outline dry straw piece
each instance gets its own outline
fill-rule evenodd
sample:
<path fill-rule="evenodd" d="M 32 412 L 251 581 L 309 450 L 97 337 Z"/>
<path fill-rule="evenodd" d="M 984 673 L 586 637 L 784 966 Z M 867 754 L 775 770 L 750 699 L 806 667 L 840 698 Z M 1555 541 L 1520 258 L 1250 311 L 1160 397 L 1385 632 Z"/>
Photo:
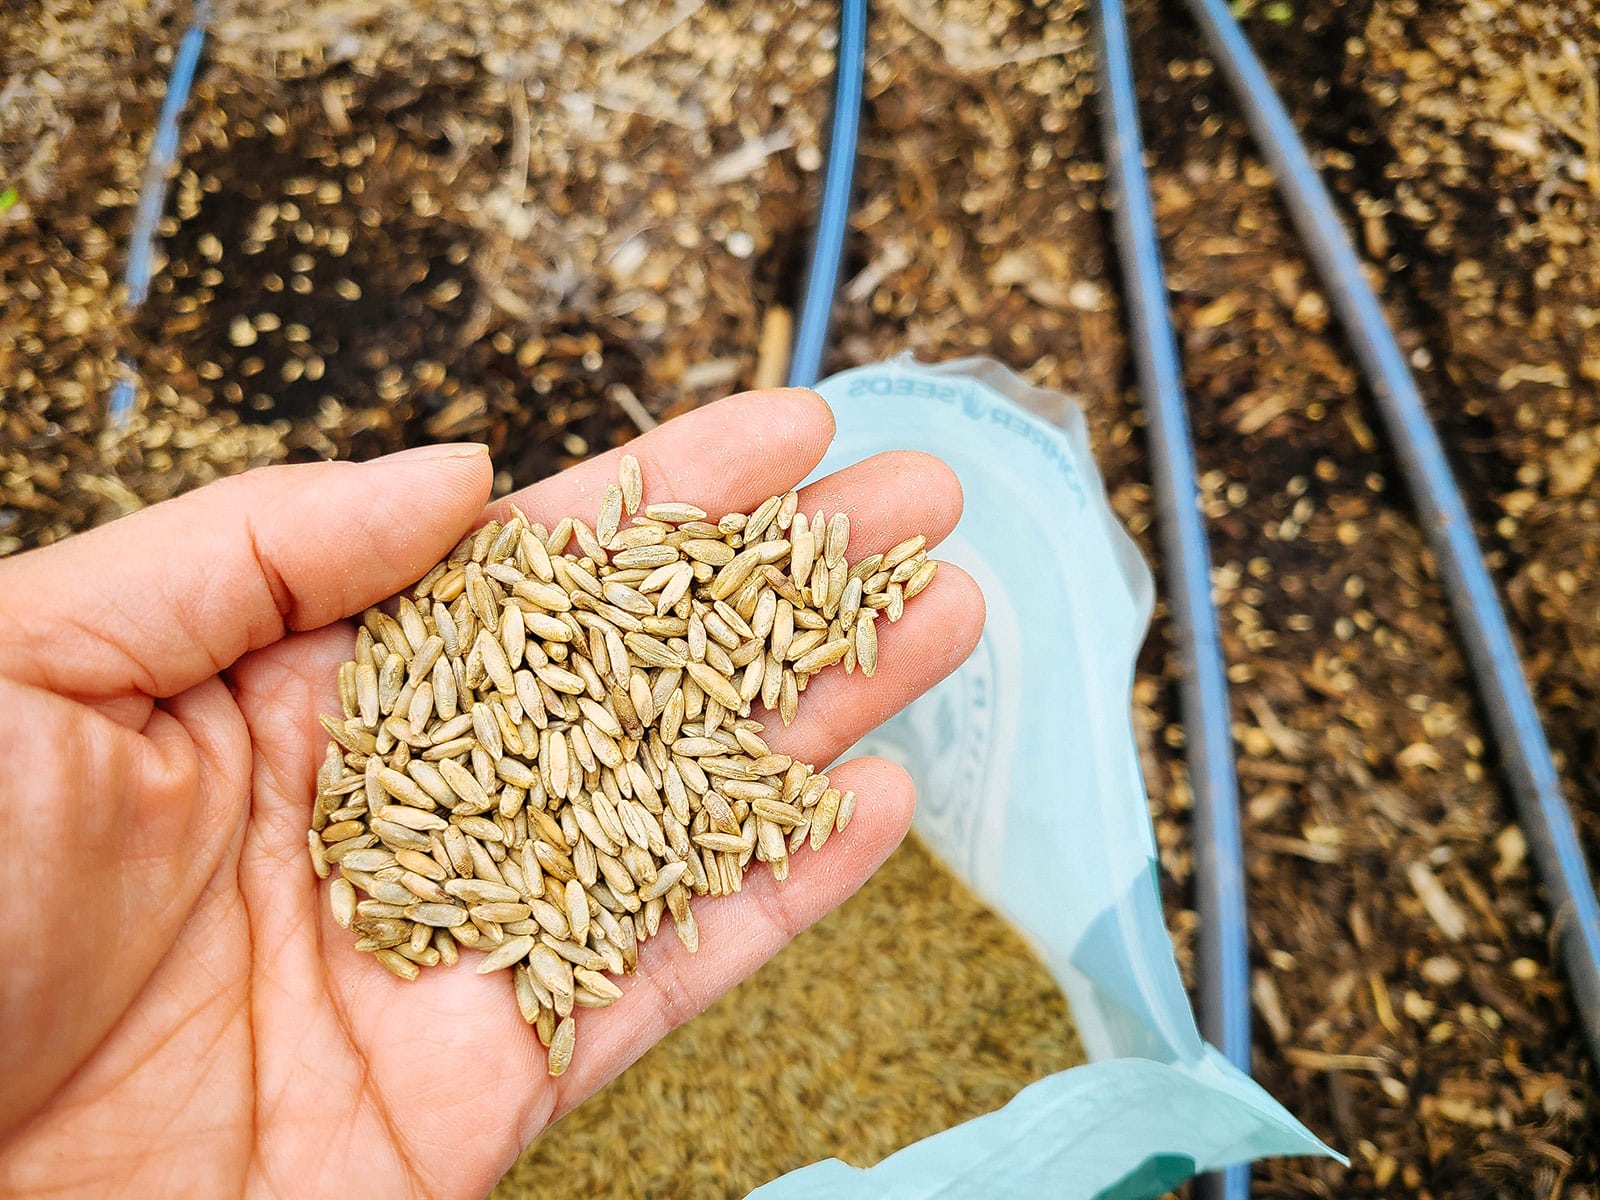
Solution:
<path fill-rule="evenodd" d="M 856 799 L 811 766 L 771 751 L 750 711 L 757 702 L 791 724 L 810 679 L 835 665 L 873 675 L 878 663 L 877 619 L 895 621 L 937 570 L 920 536 L 850 565 L 848 515 L 802 514 L 793 491 L 713 522 L 695 505 L 658 500 L 645 506 L 639 462 L 624 455 L 617 482 L 606 488 L 594 528 L 569 517 L 549 531 L 520 512 L 477 529 L 391 608 L 365 612 L 354 656 L 338 673 L 343 716 L 320 719 L 330 737 L 313 810 L 309 853 L 319 877 L 337 873 L 329 896 L 335 919 L 390 972 L 410 981 L 423 967 L 456 962 L 460 945 L 485 951 L 478 973 L 509 971 L 519 1009 L 549 1050 L 549 1072 L 563 1074 L 575 1048 L 574 1009 L 607 1007 L 623 994 L 609 976 L 636 971 L 639 946 L 668 922 L 690 953 L 700 944 L 690 896 L 738 893 L 752 858 L 786 879 L 790 854 L 808 841 L 814 851 L 848 824 Z"/>

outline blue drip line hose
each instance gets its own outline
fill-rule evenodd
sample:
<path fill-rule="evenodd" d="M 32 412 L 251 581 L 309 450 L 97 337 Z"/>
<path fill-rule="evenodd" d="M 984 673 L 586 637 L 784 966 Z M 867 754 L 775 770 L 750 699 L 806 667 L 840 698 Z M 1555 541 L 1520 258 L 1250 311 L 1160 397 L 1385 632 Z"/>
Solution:
<path fill-rule="evenodd" d="M 190 93 L 203 46 L 209 14 L 209 0 L 197 0 L 187 29 L 178 46 L 141 187 L 128 252 L 125 281 L 127 287 L 126 310 L 135 312 L 148 296 L 153 271 L 154 245 L 168 190 L 168 177 L 177 154 L 179 119 Z M 108 416 L 113 426 L 121 426 L 131 414 L 136 399 L 131 360 L 123 356 L 124 375 L 113 385 Z"/>
<path fill-rule="evenodd" d="M 1251 1037 L 1245 879 L 1226 669 L 1212 596 L 1210 553 L 1196 485 L 1197 469 L 1183 391 L 1181 361 L 1168 307 L 1161 252 L 1145 168 L 1131 53 L 1122 0 L 1099 0 L 1094 9 L 1102 130 L 1130 328 L 1130 347 L 1147 412 L 1149 449 L 1169 595 L 1181 669 L 1180 694 L 1194 804 L 1196 859 L 1195 899 L 1199 917 L 1199 1022 L 1203 1033 L 1242 1073 L 1250 1074 Z M 1203 1195 L 1242 1200 L 1249 1192 L 1249 1165 L 1241 1164 L 1200 1180 Z"/>
<path fill-rule="evenodd" d="M 1420 516 L 1461 631 L 1461 639 L 1483 701 L 1522 825 L 1553 908 L 1553 921 L 1579 1017 L 1595 1060 L 1600 1064 L 1600 904 L 1508 623 L 1477 543 L 1469 515 L 1417 385 L 1327 191 L 1270 80 L 1224 0 L 1186 0 L 1236 96 L 1365 373 Z"/>
<path fill-rule="evenodd" d="M 848 229 L 863 93 L 867 16 L 867 0 L 842 0 L 834 101 L 821 204 L 801 311 L 795 335 L 788 377 L 789 386 L 812 387 L 820 377 Z"/>

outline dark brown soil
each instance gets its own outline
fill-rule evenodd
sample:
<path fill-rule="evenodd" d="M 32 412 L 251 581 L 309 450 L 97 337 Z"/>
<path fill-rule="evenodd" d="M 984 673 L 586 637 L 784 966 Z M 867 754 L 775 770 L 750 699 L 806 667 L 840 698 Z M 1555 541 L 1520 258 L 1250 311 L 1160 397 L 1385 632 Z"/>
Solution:
<path fill-rule="evenodd" d="M 118 317 L 116 288 L 136 185 L 182 11 L 61 3 L 25 5 L 0 43 L 0 190 L 16 179 L 22 202 L 0 216 L 0 553 L 25 549 L 254 462 L 385 450 L 445 436 L 488 440 L 510 488 L 632 434 L 642 409 L 659 417 L 751 381 L 765 320 L 794 301 L 816 189 L 832 5 L 797 4 L 780 16 L 752 2 L 578 20 L 591 6 L 443 2 L 422 13 L 380 0 L 347 0 L 322 15 L 259 3 L 225 8 L 189 115 L 158 290 L 131 324 Z M 1548 920 L 1411 506 L 1350 355 L 1229 96 L 1176 3 L 1138 7 L 1134 35 L 1156 191 L 1211 527 L 1245 795 L 1258 1077 L 1354 1163 L 1263 1164 L 1256 1189 L 1265 1196 L 1600 1197 L 1600 1096 L 1551 950 Z M 1594 861 L 1600 854 L 1600 117 L 1584 105 L 1600 59 L 1600 15 L 1591 2 L 1245 1 L 1239 6 L 1366 255 L 1452 455 L 1512 619 Z M 841 368 L 907 347 L 933 358 L 981 351 L 1081 400 L 1118 511 L 1155 557 L 1140 419 L 1126 359 L 1080 3 L 885 0 L 875 11 L 860 196 L 830 365 Z M 1182 747 L 1162 619 L 1135 689 L 1174 938 L 1187 965 L 1194 933 Z M 142 416 L 125 435 L 103 433 L 103 395 L 124 350 L 140 364 Z"/>

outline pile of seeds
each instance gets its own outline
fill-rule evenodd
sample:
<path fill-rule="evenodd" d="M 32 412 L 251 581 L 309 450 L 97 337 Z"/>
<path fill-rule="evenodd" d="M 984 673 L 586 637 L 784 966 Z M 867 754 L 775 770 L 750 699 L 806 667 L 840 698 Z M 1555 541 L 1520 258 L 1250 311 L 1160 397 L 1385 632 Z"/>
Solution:
<path fill-rule="evenodd" d="M 455 963 L 460 945 L 486 950 L 479 974 L 511 969 L 519 1009 L 549 1050 L 549 1073 L 563 1074 L 574 1052 L 574 1008 L 607 1006 L 622 994 L 610 975 L 635 971 L 640 943 L 656 934 L 666 915 L 689 952 L 699 945 L 689 896 L 738 892 L 752 857 L 785 879 L 789 855 L 807 841 L 817 850 L 852 818 L 855 799 L 809 765 L 770 751 L 750 711 L 757 698 L 789 725 L 810 678 L 834 664 L 872 676 L 878 662 L 877 618 L 895 621 L 936 572 L 920 535 L 849 565 L 847 514 L 804 516 L 793 491 L 713 523 L 694 505 L 665 502 L 644 505 L 639 463 L 628 455 L 604 496 L 595 528 L 568 517 L 550 531 L 517 511 L 472 533 L 388 612 L 370 609 L 338 679 L 344 716 L 321 718 L 332 739 L 320 775 L 308 845 L 319 876 L 339 870 L 330 892 L 334 915 L 390 972 L 413 980 L 424 966 Z"/>

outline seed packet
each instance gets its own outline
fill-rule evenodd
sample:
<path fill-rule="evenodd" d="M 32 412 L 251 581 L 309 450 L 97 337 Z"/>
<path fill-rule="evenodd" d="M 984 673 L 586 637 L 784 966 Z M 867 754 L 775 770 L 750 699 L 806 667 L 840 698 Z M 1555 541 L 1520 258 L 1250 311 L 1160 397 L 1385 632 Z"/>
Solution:
<path fill-rule="evenodd" d="M 824 1200 L 999 1196 L 1014 1200 L 1123 1200 L 1159 1196 L 1195 1174 L 1265 1156 L 1333 1153 L 1262 1089 L 1201 1039 L 1173 954 L 1158 891 L 1156 850 L 1130 717 L 1134 661 L 1151 619 L 1153 576 L 1110 508 L 1089 447 L 1083 414 L 1067 396 L 1032 386 L 996 361 L 969 359 L 930 366 L 904 356 L 832 376 L 817 387 L 837 414 L 838 434 L 816 477 L 887 449 L 910 448 L 938 455 L 954 468 L 965 490 L 965 515 L 938 553 L 968 570 L 985 592 L 988 617 L 981 644 L 961 669 L 849 752 L 878 754 L 904 764 L 919 788 L 915 827 L 930 848 L 1032 943 L 1067 996 L 1090 1063 L 1032 1083 L 1002 1108 L 915 1143 L 865 1170 L 827 1159 L 757 1189 L 753 1200 Z"/>

